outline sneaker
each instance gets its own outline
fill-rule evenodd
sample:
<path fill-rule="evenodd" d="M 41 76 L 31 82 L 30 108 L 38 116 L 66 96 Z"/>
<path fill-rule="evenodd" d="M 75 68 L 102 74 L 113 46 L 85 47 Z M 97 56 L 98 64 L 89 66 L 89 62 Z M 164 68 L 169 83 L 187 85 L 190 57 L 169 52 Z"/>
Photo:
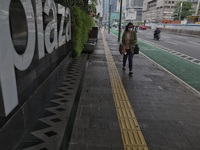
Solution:
<path fill-rule="evenodd" d="M 126 68 L 124 67 L 121 69 L 126 70 Z"/>
<path fill-rule="evenodd" d="M 131 71 L 130 70 L 129 75 L 132 75 L 134 73 Z"/>

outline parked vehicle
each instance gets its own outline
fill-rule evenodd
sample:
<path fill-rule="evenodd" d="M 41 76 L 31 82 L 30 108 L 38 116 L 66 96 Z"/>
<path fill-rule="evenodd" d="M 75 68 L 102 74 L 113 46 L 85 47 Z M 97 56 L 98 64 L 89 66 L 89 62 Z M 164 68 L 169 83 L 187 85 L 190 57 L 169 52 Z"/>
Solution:
<path fill-rule="evenodd" d="M 147 26 L 145 25 L 140 25 L 139 28 L 141 30 L 146 30 L 147 28 Z"/>

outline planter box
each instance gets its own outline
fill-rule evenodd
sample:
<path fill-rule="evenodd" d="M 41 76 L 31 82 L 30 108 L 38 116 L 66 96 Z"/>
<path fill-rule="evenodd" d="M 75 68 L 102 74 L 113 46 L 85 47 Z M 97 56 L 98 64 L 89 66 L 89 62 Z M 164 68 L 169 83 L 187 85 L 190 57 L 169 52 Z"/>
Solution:
<path fill-rule="evenodd" d="M 95 43 L 86 43 L 84 44 L 84 48 L 83 52 L 88 53 L 92 53 L 93 52 L 95 47 Z"/>
<path fill-rule="evenodd" d="M 97 38 L 89 38 L 87 42 L 88 43 L 92 43 L 96 44 L 97 40 Z"/>
<path fill-rule="evenodd" d="M 91 29 L 89 33 L 89 38 L 96 38 L 97 40 L 98 36 L 98 27 L 92 27 L 92 31 Z"/>

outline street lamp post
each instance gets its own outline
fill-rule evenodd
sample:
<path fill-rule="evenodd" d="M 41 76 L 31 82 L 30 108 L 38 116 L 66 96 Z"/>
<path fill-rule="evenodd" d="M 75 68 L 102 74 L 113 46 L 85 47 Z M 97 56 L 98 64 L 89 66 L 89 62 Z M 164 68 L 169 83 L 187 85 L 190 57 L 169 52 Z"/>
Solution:
<path fill-rule="evenodd" d="M 121 26 L 122 12 L 122 0 L 120 0 L 120 12 L 119 19 L 119 23 L 118 36 L 118 41 L 120 41 L 121 33 Z"/>
<path fill-rule="evenodd" d="M 182 9 L 183 2 L 181 2 L 180 8 L 179 21 L 181 21 L 181 17 Z"/>
<path fill-rule="evenodd" d="M 111 1 L 109 0 L 109 22 L 108 33 L 110 33 L 111 23 Z"/>

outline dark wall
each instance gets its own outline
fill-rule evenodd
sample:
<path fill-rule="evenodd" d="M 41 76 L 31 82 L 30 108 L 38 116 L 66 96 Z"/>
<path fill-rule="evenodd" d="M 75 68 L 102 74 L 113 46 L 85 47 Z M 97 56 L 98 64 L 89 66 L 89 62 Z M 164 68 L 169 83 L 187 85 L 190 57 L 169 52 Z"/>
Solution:
<path fill-rule="evenodd" d="M 0 150 L 12 150 L 19 142 L 23 136 L 30 128 L 36 120 L 39 113 L 49 99 L 54 90 L 59 83 L 62 79 L 59 73 L 60 64 L 69 56 L 73 49 L 71 41 L 66 43 L 65 43 L 64 39 L 65 38 L 70 40 L 68 33 L 70 33 L 71 30 L 66 33 L 65 29 L 71 25 L 71 20 L 63 13 L 58 15 L 56 8 L 51 8 L 49 14 L 45 14 L 43 9 L 44 3 L 37 7 L 36 6 L 36 1 L 34 0 L 31 1 L 31 5 L 26 5 L 19 0 L 12 0 L 6 7 L 7 13 L 0 13 L 0 22 L 1 27 L 7 26 L 9 23 L 9 26 L 6 31 L 11 31 L 6 35 L 0 35 L 0 39 L 13 39 L 8 43 L 14 46 L 14 50 L 17 54 L 22 56 L 24 61 L 23 63 L 27 65 L 28 63 L 28 69 L 23 69 L 15 68 L 15 75 L 16 79 L 18 102 L 20 103 L 7 115 L 1 115 L 0 120 Z M 45 41 L 46 39 L 49 40 L 52 45 L 55 44 L 53 50 L 49 52 L 46 45 L 44 43 L 44 50 L 45 56 L 39 57 L 39 48 L 38 43 Z M 57 39 L 60 30 L 61 16 L 65 16 L 64 29 L 62 35 L 63 39 L 61 44 L 59 43 L 59 39 Z M 0 49 L 5 53 L 0 53 L 1 58 L 5 57 L 6 63 L 11 57 L 6 57 L 7 54 L 13 55 L 9 50 L 9 45 L 8 48 Z M 45 31 L 46 27 L 53 18 L 57 23 L 52 23 L 51 31 Z M 27 15 L 24 8 L 28 9 L 33 6 L 31 15 Z M 44 25 L 44 30 L 37 30 L 39 23 Z M 25 57 L 31 55 L 31 64 L 26 61 Z M 23 55 L 26 51 L 31 49 L 32 50 L 31 54 Z M 28 23 L 34 26 L 35 24 L 35 29 L 28 27 Z M 39 14 L 35 9 L 40 7 L 41 8 Z M 51 9 L 55 9 L 55 13 L 54 17 Z M 0 96 L 1 100 L 3 96 L 1 94 L 1 85 L 0 87 Z M 31 45 L 30 47 L 27 46 L 28 40 Z M 57 46 L 57 41 L 61 46 Z M 2 4 L 6 4 L 5 0 Z M 0 43 L 4 46 L 4 42 Z M 7 70 L 11 69 L 8 66 Z M 9 80 L 11 79 L 6 76 Z M 34 52 L 34 56 L 32 55 Z M 48 35 L 50 36 L 43 36 Z M 64 43 L 66 44 L 62 45 Z M 0 104 L 2 106 L 4 105 Z"/>
<path fill-rule="evenodd" d="M 19 104 L 18 106 L 9 116 L 0 118 L 0 150 L 9 150 L 13 149 L 13 147 L 17 145 L 19 141 L 22 137 L 29 129 L 33 123 L 37 119 L 37 115 L 44 106 L 46 102 L 51 95 L 51 92 L 54 90 L 61 79 L 59 77 L 59 72 L 55 71 L 58 66 L 63 60 L 65 58 L 69 55 L 70 51 L 70 42 L 60 47 L 51 54 L 47 54 L 43 59 L 33 61 L 30 67 L 25 71 L 20 71 L 16 70 L 17 85 L 18 91 Z"/>

